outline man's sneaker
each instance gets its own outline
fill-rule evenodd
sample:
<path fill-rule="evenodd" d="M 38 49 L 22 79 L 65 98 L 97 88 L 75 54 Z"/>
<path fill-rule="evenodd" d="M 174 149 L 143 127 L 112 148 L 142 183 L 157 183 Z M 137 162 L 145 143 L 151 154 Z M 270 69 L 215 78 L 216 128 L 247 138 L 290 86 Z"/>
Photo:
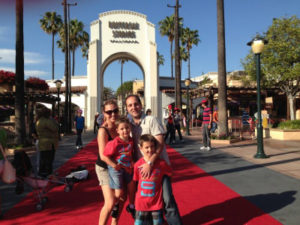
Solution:
<path fill-rule="evenodd" d="M 135 208 L 131 208 L 129 204 L 128 206 L 127 204 L 126 211 L 131 214 L 132 218 L 135 219 L 135 212 L 136 212 Z"/>
<path fill-rule="evenodd" d="M 111 212 L 111 216 L 114 218 L 117 218 L 119 213 L 119 203 L 115 204 Z"/>
<path fill-rule="evenodd" d="M 206 148 L 207 147 L 204 146 L 200 147 L 200 150 L 206 150 Z"/>
<path fill-rule="evenodd" d="M 211 151 L 212 148 L 211 147 L 207 147 L 206 149 L 207 151 Z"/>
<path fill-rule="evenodd" d="M 79 150 L 80 148 L 80 146 L 76 146 L 76 149 Z"/>

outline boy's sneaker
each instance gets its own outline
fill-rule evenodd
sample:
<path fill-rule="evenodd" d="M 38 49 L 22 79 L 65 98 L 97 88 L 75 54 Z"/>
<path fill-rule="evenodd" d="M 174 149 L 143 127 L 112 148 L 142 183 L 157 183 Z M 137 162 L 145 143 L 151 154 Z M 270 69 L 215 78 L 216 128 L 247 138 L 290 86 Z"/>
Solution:
<path fill-rule="evenodd" d="M 131 208 L 129 204 L 128 206 L 127 204 L 126 211 L 131 214 L 132 218 L 135 219 L 135 215 L 136 211 L 135 208 Z"/>
<path fill-rule="evenodd" d="M 200 147 L 200 150 L 206 150 L 206 148 L 207 147 L 204 146 Z"/>
<path fill-rule="evenodd" d="M 114 218 L 117 218 L 119 213 L 119 203 L 115 204 L 111 212 L 111 216 Z"/>
<path fill-rule="evenodd" d="M 76 146 L 76 149 L 79 150 L 80 148 L 80 146 Z"/>
<path fill-rule="evenodd" d="M 207 147 L 206 149 L 207 151 L 211 151 L 212 148 L 211 147 Z"/>

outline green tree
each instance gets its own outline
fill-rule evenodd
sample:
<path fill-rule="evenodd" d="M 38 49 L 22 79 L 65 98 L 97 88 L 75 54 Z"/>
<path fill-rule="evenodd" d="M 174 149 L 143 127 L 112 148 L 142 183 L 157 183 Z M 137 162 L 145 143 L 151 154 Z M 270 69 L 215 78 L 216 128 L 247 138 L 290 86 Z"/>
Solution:
<path fill-rule="evenodd" d="M 128 95 L 132 93 L 133 91 L 133 81 L 127 81 L 122 84 L 124 85 L 121 85 L 117 88 L 116 93 L 117 96 L 120 96 L 122 93 L 123 90 L 124 95 Z"/>
<path fill-rule="evenodd" d="M 16 140 L 16 144 L 19 145 L 21 144 L 24 145 L 26 141 L 26 137 L 25 116 L 25 109 L 24 104 L 25 106 L 24 94 L 25 96 L 24 87 L 24 43 L 23 20 L 23 0 L 16 0 L 16 62 L 15 66 L 16 68 L 15 83 L 16 87 L 15 100 L 15 120 Z"/>
<path fill-rule="evenodd" d="M 54 72 L 55 74 L 54 67 L 54 42 L 55 36 L 57 33 L 61 28 L 63 23 L 62 24 L 62 20 L 61 16 L 56 14 L 56 12 L 46 12 L 42 19 L 39 20 L 40 25 L 43 30 L 48 34 L 51 34 L 52 36 L 52 80 L 54 80 Z"/>
<path fill-rule="evenodd" d="M 218 114 L 219 118 L 218 127 L 218 136 L 228 136 L 228 127 L 227 106 L 227 90 L 226 67 L 226 61 L 225 38 L 225 31 L 224 8 L 224 0 L 217 0 L 217 29 L 218 51 Z"/>
<path fill-rule="evenodd" d="M 199 38 L 198 31 L 199 30 L 191 30 L 188 28 L 184 28 L 182 29 L 181 40 L 182 44 L 185 48 L 187 52 L 188 66 L 188 78 L 190 78 L 190 50 L 191 50 L 193 45 L 195 45 L 197 46 L 200 40 Z"/>
<path fill-rule="evenodd" d="M 112 89 L 108 87 L 104 87 L 103 92 L 103 101 L 105 101 L 109 99 L 115 98 L 115 95 L 113 90 Z"/>
<path fill-rule="evenodd" d="M 262 85 L 266 87 L 278 87 L 286 94 L 290 110 L 290 119 L 295 120 L 294 100 L 300 91 L 300 19 L 295 16 L 288 18 L 285 17 L 277 19 L 273 19 L 273 23 L 263 35 L 268 42 L 261 55 L 261 65 Z M 255 64 L 253 53 L 250 52 L 242 62 L 245 70 L 254 81 L 256 79 Z"/>

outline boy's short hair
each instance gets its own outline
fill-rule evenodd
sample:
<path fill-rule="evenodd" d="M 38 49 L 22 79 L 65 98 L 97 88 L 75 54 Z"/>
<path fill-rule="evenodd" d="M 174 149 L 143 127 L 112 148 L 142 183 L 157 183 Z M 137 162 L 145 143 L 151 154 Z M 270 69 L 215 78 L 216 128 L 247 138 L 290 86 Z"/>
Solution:
<path fill-rule="evenodd" d="M 130 125 L 131 125 L 131 124 L 128 118 L 124 116 L 120 116 L 115 122 L 116 127 L 118 128 L 118 126 L 122 123 L 126 123 Z"/>
<path fill-rule="evenodd" d="M 146 142 L 150 142 L 154 143 L 155 149 L 157 148 L 158 144 L 158 142 L 154 136 L 149 134 L 145 134 L 141 136 L 139 140 L 139 145 L 142 146 L 143 146 L 143 143 Z"/>

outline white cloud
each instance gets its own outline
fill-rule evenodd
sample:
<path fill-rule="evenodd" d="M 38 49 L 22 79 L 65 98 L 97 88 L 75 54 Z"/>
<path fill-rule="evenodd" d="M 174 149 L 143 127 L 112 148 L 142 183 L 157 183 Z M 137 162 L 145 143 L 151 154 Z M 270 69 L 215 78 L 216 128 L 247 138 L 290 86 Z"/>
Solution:
<path fill-rule="evenodd" d="M 0 40 L 2 41 L 7 39 L 7 33 L 9 32 L 9 28 L 8 27 L 0 26 Z"/>
<path fill-rule="evenodd" d="M 44 77 L 49 75 L 49 73 L 45 71 L 37 70 L 26 70 L 24 71 L 25 77 L 25 78 L 28 77 Z M 15 68 L 9 67 L 1 67 L 0 65 L 0 70 L 11 71 L 11 72 L 15 72 Z"/>
<path fill-rule="evenodd" d="M 32 52 L 24 52 L 24 64 L 37 64 L 45 62 L 45 58 L 40 53 Z M 2 63 L 14 64 L 15 62 L 15 50 L 13 49 L 0 49 L 1 64 Z"/>

